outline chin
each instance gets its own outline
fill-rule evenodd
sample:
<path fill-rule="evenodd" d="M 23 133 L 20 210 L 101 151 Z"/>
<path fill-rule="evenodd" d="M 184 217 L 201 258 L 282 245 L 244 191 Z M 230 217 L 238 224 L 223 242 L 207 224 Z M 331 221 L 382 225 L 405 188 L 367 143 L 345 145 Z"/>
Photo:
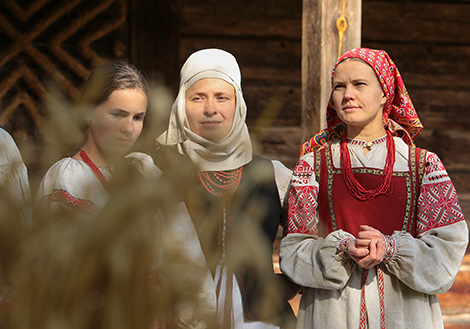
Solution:
<path fill-rule="evenodd" d="M 118 147 L 117 147 L 112 151 L 115 157 L 123 157 L 128 153 L 131 148 L 132 147 L 125 146 L 127 147 L 120 146 Z"/>
<path fill-rule="evenodd" d="M 358 118 L 357 120 L 353 118 L 348 118 L 344 120 L 342 120 L 346 125 L 351 126 L 365 126 L 366 124 L 360 120 Z"/>
<path fill-rule="evenodd" d="M 202 134 L 204 135 L 199 135 L 203 138 L 214 143 L 216 143 L 220 141 L 222 139 L 217 137 L 219 136 L 215 136 L 212 134 Z"/>

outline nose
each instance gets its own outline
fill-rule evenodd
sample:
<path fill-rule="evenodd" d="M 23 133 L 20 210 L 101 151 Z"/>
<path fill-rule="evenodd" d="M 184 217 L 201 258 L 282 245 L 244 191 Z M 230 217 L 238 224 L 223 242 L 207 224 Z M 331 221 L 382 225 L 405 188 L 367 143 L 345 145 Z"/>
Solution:
<path fill-rule="evenodd" d="M 355 95 L 355 94 L 353 86 L 349 85 L 347 85 L 344 90 L 344 94 L 343 96 L 346 101 L 353 99 L 354 99 Z"/>
<path fill-rule="evenodd" d="M 121 126 L 121 132 L 122 132 L 127 135 L 130 136 L 133 134 L 134 130 L 134 123 L 132 119 L 132 117 L 129 117 L 124 120 Z"/>
<path fill-rule="evenodd" d="M 214 98 L 208 98 L 205 104 L 204 111 L 204 115 L 210 117 L 216 114 L 218 110 L 217 109 L 216 99 Z"/>

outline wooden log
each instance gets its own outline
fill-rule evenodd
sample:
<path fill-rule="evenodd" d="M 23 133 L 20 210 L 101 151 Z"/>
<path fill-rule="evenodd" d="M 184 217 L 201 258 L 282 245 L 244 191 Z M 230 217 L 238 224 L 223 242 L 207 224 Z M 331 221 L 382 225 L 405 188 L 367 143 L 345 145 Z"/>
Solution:
<path fill-rule="evenodd" d="M 298 159 L 300 151 L 300 130 L 294 126 L 270 127 L 254 126 L 250 126 L 249 130 L 253 140 L 254 152 L 255 153 L 271 159 L 275 159 L 280 161 L 289 168 L 293 169 Z"/>
<path fill-rule="evenodd" d="M 442 43 L 448 44 L 449 42 L 463 44 L 467 44 L 469 39 L 468 33 L 462 32 L 470 30 L 470 3 L 465 1 L 381 1 L 363 0 L 363 31 L 367 38 L 373 40 L 386 40 L 389 42 L 399 42 L 437 44 Z"/>
<path fill-rule="evenodd" d="M 273 39 L 269 38 L 243 39 L 234 39 L 222 37 L 194 37 L 182 36 L 180 48 L 180 59 L 181 64 L 190 54 L 199 49 L 215 47 L 223 49 L 233 54 L 236 58 L 242 72 L 242 87 L 245 80 L 262 80 L 269 82 L 289 81 L 298 83 L 300 88 L 301 38 L 294 40 L 279 38 Z"/>
<path fill-rule="evenodd" d="M 361 26 L 361 1 L 333 0 L 303 0 L 302 33 L 302 141 L 307 139 L 326 126 L 326 107 L 331 89 L 330 84 L 331 69 L 339 56 L 349 49 L 360 46 Z M 337 30 L 343 28 L 343 34 Z"/>
<path fill-rule="evenodd" d="M 363 30 L 363 47 L 386 50 L 399 68 L 399 69 L 409 90 L 411 86 L 422 86 L 426 88 L 453 89 L 470 89 L 470 55 L 470 34 L 466 45 L 462 45 L 454 43 L 438 44 L 430 44 L 418 42 L 414 43 L 379 41 L 369 39 L 368 31 Z"/>
<path fill-rule="evenodd" d="M 133 63 L 146 73 L 151 79 L 155 79 L 163 83 L 173 91 L 176 92 L 179 81 L 179 72 L 180 66 L 178 61 L 179 53 L 179 17 L 181 9 L 180 4 L 180 0 L 160 0 L 158 1 L 148 0 L 131 1 L 130 20 L 130 41 L 131 45 L 130 60 Z"/>
<path fill-rule="evenodd" d="M 260 119 L 267 118 L 260 124 L 274 126 L 299 126 L 300 122 L 300 97 L 300 88 L 296 86 L 285 84 L 267 84 L 253 83 L 246 81 L 243 88 L 248 109 L 247 123 L 251 125 L 259 123 Z M 277 102 L 276 107 L 271 106 L 273 102 Z M 265 124 L 267 119 L 269 122 Z"/>
<path fill-rule="evenodd" d="M 440 129 L 424 129 L 423 131 L 415 140 L 417 146 L 431 151 L 437 154 L 448 171 L 460 171 L 464 173 L 466 172 L 470 177 L 470 173 L 468 170 L 468 164 L 470 161 L 470 140 L 467 133 L 464 131 L 457 131 L 457 130 L 438 128 Z"/>
<path fill-rule="evenodd" d="M 258 37 L 285 38 L 299 39 L 301 35 L 301 24 L 302 0 L 288 1 L 283 0 L 257 1 L 248 0 L 228 1 L 223 0 L 203 1 L 185 0 L 183 6 L 181 32 L 184 35 L 199 36 L 203 35 L 214 36 L 222 36 L 232 38 L 243 38 L 247 40 Z"/>

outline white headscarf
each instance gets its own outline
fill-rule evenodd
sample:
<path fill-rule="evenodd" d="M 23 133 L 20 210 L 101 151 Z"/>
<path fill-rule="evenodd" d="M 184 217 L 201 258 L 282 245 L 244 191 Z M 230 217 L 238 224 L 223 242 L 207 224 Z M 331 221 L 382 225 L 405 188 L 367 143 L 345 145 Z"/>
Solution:
<path fill-rule="evenodd" d="M 234 56 L 227 52 L 219 49 L 205 49 L 196 52 L 189 56 L 181 70 L 180 89 L 171 111 L 168 129 L 162 135 L 157 138 L 157 144 L 177 147 L 178 152 L 190 158 L 201 171 L 213 171 L 232 170 L 240 167 L 252 161 L 252 147 L 247 126 L 245 122 L 247 110 L 241 88 L 241 73 L 237 62 Z M 227 136 L 217 143 L 212 142 L 196 134 L 190 130 L 185 109 L 185 93 L 196 82 L 205 78 L 218 78 L 230 83 L 236 90 L 236 109 L 232 127 Z"/>

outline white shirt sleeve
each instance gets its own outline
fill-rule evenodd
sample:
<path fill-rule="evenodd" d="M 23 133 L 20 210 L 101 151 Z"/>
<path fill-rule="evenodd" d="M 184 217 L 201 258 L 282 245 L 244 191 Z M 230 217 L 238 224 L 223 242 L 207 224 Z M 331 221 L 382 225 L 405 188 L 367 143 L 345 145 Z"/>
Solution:
<path fill-rule="evenodd" d="M 271 160 L 274 168 L 275 179 L 280 199 L 281 203 L 281 207 L 282 205 L 283 207 L 292 173 L 292 171 L 279 161 L 275 160 Z"/>

